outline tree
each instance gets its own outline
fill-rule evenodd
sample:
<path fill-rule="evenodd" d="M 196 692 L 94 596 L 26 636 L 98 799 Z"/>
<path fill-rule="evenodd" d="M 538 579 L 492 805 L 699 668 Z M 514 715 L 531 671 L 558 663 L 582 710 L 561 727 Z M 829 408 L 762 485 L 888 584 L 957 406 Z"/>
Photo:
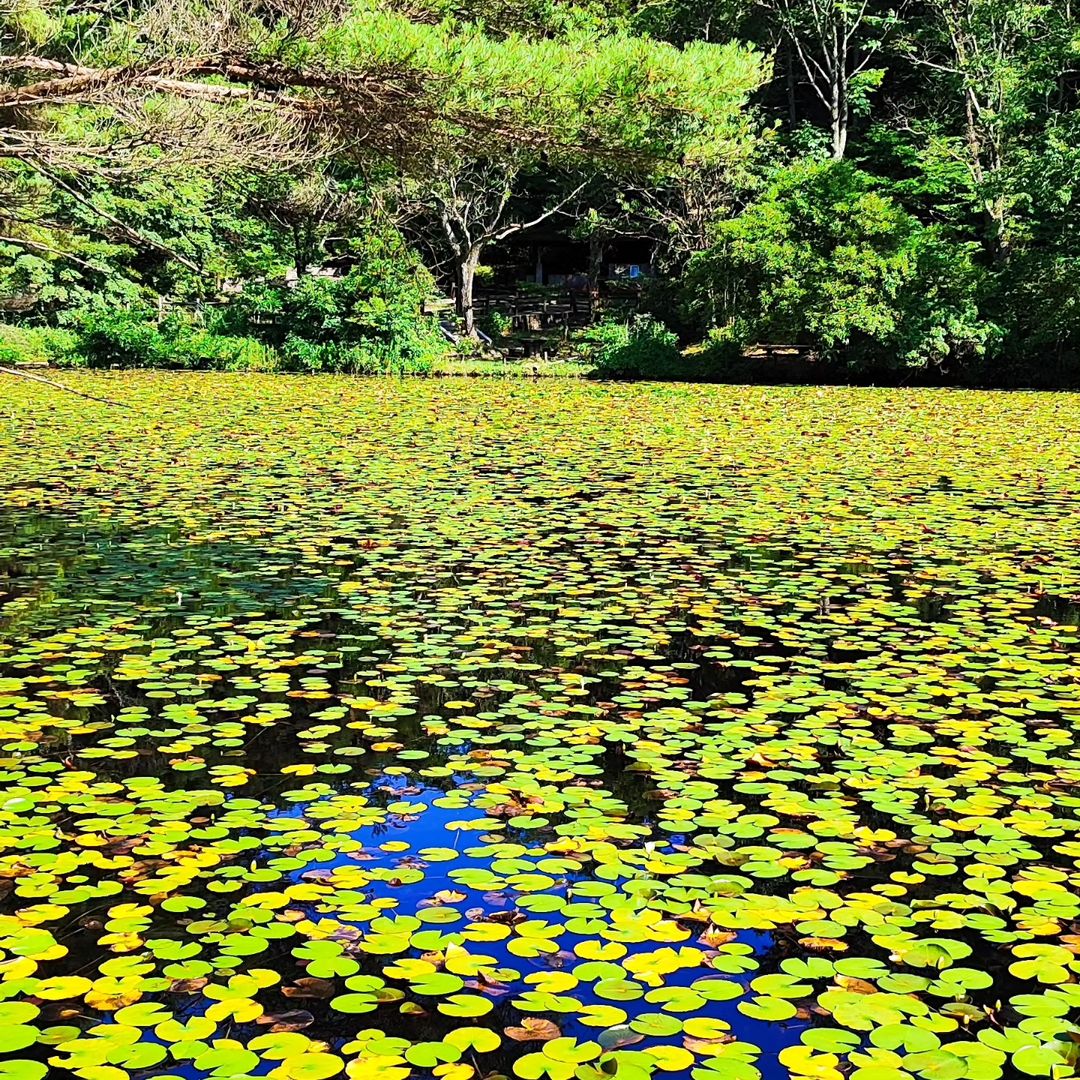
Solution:
<path fill-rule="evenodd" d="M 1068 6 L 1027 0 L 928 0 L 929 32 L 913 37 L 910 48 L 916 63 L 935 74 L 934 88 L 958 117 L 961 132 L 960 149 L 986 218 L 985 245 L 995 266 L 1007 264 L 1012 248 L 1012 215 L 1021 193 L 1015 187 L 1011 156 L 1044 127 L 1049 114 L 1045 104 L 1063 91 L 1065 74 L 1072 65 L 1071 44 L 1075 32 Z"/>
<path fill-rule="evenodd" d="M 560 213 L 580 194 L 589 181 L 584 181 L 569 191 L 552 197 L 550 203 L 531 216 L 510 220 L 514 187 L 525 166 L 510 154 L 499 161 L 466 161 L 441 167 L 439 179 L 424 193 L 432 202 L 453 264 L 455 307 L 466 336 L 475 337 L 474 288 L 476 273 L 483 252 L 487 246 L 532 228 Z"/>
<path fill-rule="evenodd" d="M 1034 373 L 1047 385 L 1076 383 L 1080 374 L 1080 197 L 1075 178 L 1080 174 L 1080 116 L 1069 110 L 1055 111 L 1045 118 L 1045 127 L 1007 144 L 1005 174 L 1009 193 L 1006 218 L 1007 262 L 995 264 L 984 305 L 989 315 L 1001 324 L 1006 336 L 997 357 L 1003 377 L 1031 382 Z"/>
<path fill-rule="evenodd" d="M 0 155 L 18 159 L 60 184 L 65 171 L 86 174 L 96 153 L 114 169 L 127 140 L 138 146 L 168 142 L 149 122 L 162 116 L 201 117 L 202 123 L 173 140 L 182 156 L 198 143 L 195 132 L 219 130 L 213 118 L 231 120 L 238 146 L 253 129 L 342 162 L 394 162 L 408 174 L 422 167 L 421 192 L 433 204 L 455 264 L 460 313 L 472 333 L 472 278 L 484 247 L 564 210 L 573 193 L 526 214 L 516 213 L 514 183 L 544 158 L 557 167 L 600 159 L 636 167 L 689 155 L 723 158 L 749 135 L 742 108 L 763 75 L 761 58 L 743 46 L 692 45 L 683 49 L 587 27 L 533 40 L 509 34 L 492 39 L 480 27 L 418 22 L 367 3 L 341 9 L 331 0 L 269 8 L 242 0 L 225 0 L 213 19 L 192 0 L 158 0 L 127 20 L 103 16 L 102 32 L 71 61 L 28 50 L 0 57 L 0 113 L 17 119 L 0 133 Z M 75 117 L 100 111 L 126 128 L 131 140 L 117 139 L 115 131 L 92 147 L 93 124 L 73 149 L 63 143 L 72 125 L 47 125 L 59 104 Z M 278 151 L 278 169 L 295 168 L 295 160 Z"/>
<path fill-rule="evenodd" d="M 473 287 L 476 269 L 486 247 L 565 212 L 596 173 L 646 176 L 652 181 L 707 164 L 718 167 L 744 157 L 753 135 L 745 110 L 749 95 L 764 77 L 761 56 L 742 46 L 694 44 L 683 49 L 618 34 L 598 37 L 577 32 L 562 39 L 509 40 L 500 44 L 506 63 L 533 80 L 533 97 L 522 100 L 519 122 L 525 127 L 559 134 L 548 146 L 507 141 L 479 155 L 460 145 L 448 145 L 434 158 L 436 170 L 415 178 L 405 212 L 414 219 L 418 204 L 429 206 L 453 265 L 457 308 L 467 334 L 474 334 Z M 547 181 L 577 172 L 587 178 L 574 180 L 539 203 L 525 204 L 520 182 L 527 177 Z M 472 46 L 482 52 L 492 44 L 479 35 Z"/>
<path fill-rule="evenodd" d="M 698 318 L 738 342 L 760 341 L 807 344 L 838 366 L 870 368 L 887 358 L 891 367 L 925 367 L 982 355 L 993 330 L 981 320 L 977 304 L 979 277 L 971 258 L 971 245 L 953 242 L 938 229 L 925 226 L 877 189 L 876 179 L 846 163 L 801 163 L 780 171 L 759 197 L 741 213 L 717 224 L 713 247 L 692 259 L 682 283 L 687 304 L 697 308 Z"/>
<path fill-rule="evenodd" d="M 0 163 L 0 175 L 25 196 L 0 206 L 3 242 L 18 251 L 0 267 L 0 296 L 21 305 L 28 318 L 64 322 L 66 311 L 88 307 L 106 308 L 136 304 L 151 306 L 160 295 L 194 303 L 213 295 L 219 283 L 257 264 L 269 237 L 245 212 L 245 192 L 221 181 L 223 176 L 194 170 L 181 171 L 162 162 L 160 169 L 125 169 L 123 185 L 91 172 L 81 174 L 42 165 L 32 169 L 20 162 Z"/>
<path fill-rule="evenodd" d="M 847 150 L 853 107 L 871 86 L 880 80 L 881 72 L 870 67 L 881 50 L 887 35 L 898 25 L 900 17 L 896 9 L 882 5 L 878 0 L 761 0 L 773 13 L 782 34 L 796 55 L 811 88 L 824 107 L 829 120 L 834 161 L 843 159 Z M 906 7 L 906 0 L 901 0 L 900 8 Z"/>

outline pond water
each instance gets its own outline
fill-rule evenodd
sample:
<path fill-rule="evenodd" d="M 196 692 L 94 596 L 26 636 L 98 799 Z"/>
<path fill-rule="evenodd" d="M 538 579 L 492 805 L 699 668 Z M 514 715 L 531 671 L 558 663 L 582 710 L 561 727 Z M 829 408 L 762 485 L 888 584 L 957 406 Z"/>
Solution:
<path fill-rule="evenodd" d="M 1076 1076 L 1080 1031 L 1080 396 L 949 392 L 134 374 L 64 374 L 72 386 L 126 403 L 125 410 L 7 379 L 0 387 L 0 1071 L 3 1080 L 188 1078 L 634 1080 L 648 1079 L 985 1080 Z"/>

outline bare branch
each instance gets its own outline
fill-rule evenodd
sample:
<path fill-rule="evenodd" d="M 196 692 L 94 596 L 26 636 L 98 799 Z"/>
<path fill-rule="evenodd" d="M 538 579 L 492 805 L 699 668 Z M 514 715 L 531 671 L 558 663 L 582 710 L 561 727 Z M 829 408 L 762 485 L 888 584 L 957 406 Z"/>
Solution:
<path fill-rule="evenodd" d="M 490 235 L 488 239 L 497 241 L 519 232 L 525 231 L 541 223 L 559 212 L 570 202 L 579 195 L 592 180 L 590 177 L 557 203 L 543 212 L 537 217 L 528 222 L 518 223 L 513 223 L 501 230 Z"/>
<path fill-rule="evenodd" d="M 129 409 L 132 407 L 125 403 L 83 392 L 46 377 L 17 369 L 8 367 L 0 367 L 0 373 L 50 386 L 79 397 L 121 408 Z"/>
<path fill-rule="evenodd" d="M 24 247 L 31 250 L 54 255 L 67 260 L 87 270 L 94 272 L 101 272 L 98 268 L 70 253 L 43 243 L 25 238 L 6 236 L 0 236 L 0 242 Z"/>
<path fill-rule="evenodd" d="M 38 171 L 77 202 L 98 216 L 116 226 L 132 241 L 167 255 L 197 274 L 202 269 L 197 264 L 156 239 L 145 236 L 132 226 L 99 207 L 93 202 L 40 163 L 28 158 L 25 162 Z"/>

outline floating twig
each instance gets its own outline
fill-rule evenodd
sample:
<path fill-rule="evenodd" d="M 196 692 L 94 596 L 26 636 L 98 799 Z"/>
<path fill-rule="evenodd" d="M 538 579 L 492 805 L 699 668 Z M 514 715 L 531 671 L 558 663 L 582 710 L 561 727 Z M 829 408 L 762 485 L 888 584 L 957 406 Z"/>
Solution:
<path fill-rule="evenodd" d="M 34 374 L 14 368 L 0 366 L 0 373 L 6 374 L 47 385 L 68 393 L 90 400 L 122 408 L 132 408 L 128 404 L 79 391 L 47 377 Z"/>

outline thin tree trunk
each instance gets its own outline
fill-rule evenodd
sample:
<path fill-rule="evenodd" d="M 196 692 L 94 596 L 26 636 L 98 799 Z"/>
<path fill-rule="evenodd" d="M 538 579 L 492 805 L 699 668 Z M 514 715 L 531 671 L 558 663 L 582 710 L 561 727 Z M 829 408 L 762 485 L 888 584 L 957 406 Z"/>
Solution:
<path fill-rule="evenodd" d="M 786 72 L 789 118 L 792 129 L 798 126 L 797 91 L 797 84 L 794 52 L 789 42 L 786 51 Z"/>
<path fill-rule="evenodd" d="M 481 250 L 479 246 L 474 246 L 459 257 L 455 275 L 457 280 L 456 301 L 456 313 L 462 321 L 464 335 L 469 338 L 475 338 L 474 290 L 476 270 L 479 264 Z"/>
<path fill-rule="evenodd" d="M 845 157 L 846 151 L 847 135 L 846 128 L 841 117 L 838 112 L 834 112 L 832 127 L 833 157 L 833 161 L 841 161 Z"/>
<path fill-rule="evenodd" d="M 843 84 L 844 78 L 843 73 L 835 72 L 832 82 L 831 110 L 833 153 L 833 159 L 839 161 L 843 159 L 846 152 L 847 138 L 847 110 Z"/>
<path fill-rule="evenodd" d="M 984 188 L 988 177 L 992 177 L 1001 167 L 1000 155 L 992 140 L 984 142 L 978 119 L 980 112 L 979 105 L 973 90 L 965 91 L 965 108 L 966 136 L 971 163 L 971 173 L 977 188 Z M 1006 204 L 1004 197 L 999 195 L 983 199 L 987 222 L 985 247 L 993 265 L 998 268 L 1004 267 L 1009 261 L 1010 253 Z"/>
<path fill-rule="evenodd" d="M 990 253 L 994 266 L 1000 269 L 1008 264 L 1011 253 L 1011 247 L 1008 230 L 1007 212 L 1004 197 L 997 196 L 987 201 L 987 211 L 989 219 L 989 239 Z"/>
<path fill-rule="evenodd" d="M 598 291 L 603 274 L 603 269 L 606 244 L 603 236 L 596 232 L 590 236 L 589 251 L 589 290 Z"/>

